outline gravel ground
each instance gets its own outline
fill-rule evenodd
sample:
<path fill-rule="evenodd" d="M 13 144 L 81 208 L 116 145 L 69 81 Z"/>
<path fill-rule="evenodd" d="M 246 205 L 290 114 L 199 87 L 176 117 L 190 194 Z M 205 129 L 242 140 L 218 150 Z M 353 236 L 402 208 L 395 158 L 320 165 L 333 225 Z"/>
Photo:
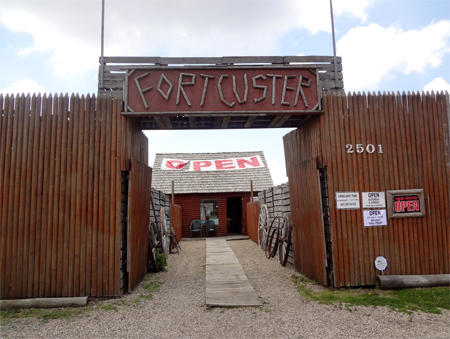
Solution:
<path fill-rule="evenodd" d="M 75 317 L 51 320 L 47 324 L 35 317 L 15 319 L 1 329 L 1 338 L 19 337 L 32 338 L 195 338 L 450 338 L 450 312 L 445 310 L 439 315 L 417 312 L 410 316 L 402 313 L 392 312 L 383 307 L 373 308 L 357 307 L 353 312 L 335 307 L 305 300 L 297 291 L 291 278 L 294 269 L 281 267 L 275 259 L 267 260 L 256 244 L 249 240 L 228 242 L 242 265 L 249 279 L 263 302 L 264 307 L 232 308 L 206 308 L 204 303 L 205 283 L 205 241 L 183 241 L 181 254 L 170 255 L 168 261 L 168 271 L 155 274 L 148 274 L 145 279 L 134 292 L 119 299 L 90 302 L 81 314 Z M 141 297 L 149 293 L 142 287 L 153 281 L 161 282 L 160 291 L 152 293 L 153 297 L 149 300 Z M 116 310 L 102 309 L 107 305 L 112 305 Z"/>

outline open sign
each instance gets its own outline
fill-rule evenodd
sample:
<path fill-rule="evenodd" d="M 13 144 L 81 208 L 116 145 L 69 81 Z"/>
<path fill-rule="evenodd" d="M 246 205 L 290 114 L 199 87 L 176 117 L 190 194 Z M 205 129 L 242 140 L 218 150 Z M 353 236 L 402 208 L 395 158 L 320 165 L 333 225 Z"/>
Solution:
<path fill-rule="evenodd" d="M 177 170 L 194 171 L 198 172 L 203 171 L 212 171 L 235 170 L 251 169 L 260 168 L 264 167 L 264 164 L 259 156 L 255 156 L 249 157 L 223 159 L 199 160 L 192 160 L 170 159 L 164 158 L 161 164 L 161 170 Z"/>

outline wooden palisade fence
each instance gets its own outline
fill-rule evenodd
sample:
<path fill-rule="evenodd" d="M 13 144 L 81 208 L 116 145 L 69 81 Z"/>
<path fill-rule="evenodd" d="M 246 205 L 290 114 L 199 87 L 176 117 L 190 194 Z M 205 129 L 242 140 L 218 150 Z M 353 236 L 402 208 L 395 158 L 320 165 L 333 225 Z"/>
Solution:
<path fill-rule="evenodd" d="M 324 114 L 311 118 L 297 129 L 284 137 L 287 170 L 289 179 L 291 210 L 295 226 L 295 265 L 297 270 L 325 285 L 346 286 L 375 285 L 378 272 L 373 264 L 376 256 L 384 256 L 388 263 L 385 275 L 449 274 L 450 211 L 449 207 L 450 175 L 449 124 L 450 107 L 447 94 L 438 93 L 388 94 L 355 94 L 329 93 L 324 95 Z M 363 209 L 336 209 L 336 192 L 383 192 L 414 189 L 424 189 L 425 217 L 388 218 L 386 226 L 364 227 Z"/>
<path fill-rule="evenodd" d="M 142 132 L 120 114 L 122 102 L 120 97 L 66 96 L 0 96 L 0 214 L 0 298 L 58 297 L 71 296 L 116 296 L 123 293 L 126 264 L 123 248 L 127 242 L 127 219 L 136 221 L 145 220 L 139 214 L 146 213 L 147 219 L 144 226 L 147 231 L 149 210 L 137 211 L 135 215 L 129 215 L 126 180 L 131 169 L 131 157 L 147 164 L 147 141 Z"/>

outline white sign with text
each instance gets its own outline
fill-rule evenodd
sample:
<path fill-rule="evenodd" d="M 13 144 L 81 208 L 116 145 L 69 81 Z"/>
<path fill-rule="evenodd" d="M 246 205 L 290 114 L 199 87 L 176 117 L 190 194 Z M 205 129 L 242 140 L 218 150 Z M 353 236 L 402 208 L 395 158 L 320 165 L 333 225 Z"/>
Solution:
<path fill-rule="evenodd" d="M 385 192 L 362 192 L 363 209 L 364 208 L 386 208 Z"/>
<path fill-rule="evenodd" d="M 387 224 L 387 217 L 386 210 L 384 209 L 382 210 L 365 210 L 363 211 L 364 217 L 364 225 L 365 227 L 374 226 L 386 226 Z"/>
<path fill-rule="evenodd" d="M 360 207 L 360 201 L 359 192 L 336 192 L 336 208 L 339 209 L 359 209 Z"/>

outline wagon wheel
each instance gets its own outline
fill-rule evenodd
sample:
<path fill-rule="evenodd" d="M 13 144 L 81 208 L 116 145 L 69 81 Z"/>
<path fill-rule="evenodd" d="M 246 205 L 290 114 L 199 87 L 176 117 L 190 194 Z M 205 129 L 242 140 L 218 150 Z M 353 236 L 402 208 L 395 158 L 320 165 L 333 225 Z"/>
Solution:
<path fill-rule="evenodd" d="M 159 268 L 156 261 L 157 241 L 156 231 L 156 227 L 155 227 L 152 222 L 149 227 L 149 235 L 148 256 L 148 271 L 153 271 L 158 272 Z"/>
<path fill-rule="evenodd" d="M 286 217 L 284 221 L 283 226 L 281 229 L 281 234 L 279 240 L 279 247 L 278 251 L 279 255 L 279 261 L 282 266 L 286 266 L 289 256 L 292 238 L 292 229 L 293 225 L 290 221 L 289 215 L 288 217 Z"/>
<path fill-rule="evenodd" d="M 160 210 L 161 231 L 161 247 L 160 251 L 167 256 L 169 254 L 170 240 L 170 234 L 168 218 L 168 213 L 166 212 L 166 208 L 162 207 Z"/>
<path fill-rule="evenodd" d="M 282 225 L 282 221 L 285 219 L 281 217 L 275 217 L 272 221 L 272 222 L 268 230 L 268 237 L 267 235 L 265 250 L 266 258 L 270 259 L 271 258 L 275 257 L 276 254 L 278 249 L 278 243 L 280 235 L 280 229 Z"/>
<path fill-rule="evenodd" d="M 268 221 L 269 216 L 268 209 L 266 204 L 262 204 L 260 209 L 258 225 L 258 244 L 262 250 L 265 250 L 266 243 L 268 232 Z"/>
<path fill-rule="evenodd" d="M 181 252 L 181 248 L 177 240 L 173 227 L 170 228 L 170 233 L 169 237 L 170 241 L 169 251 L 171 254 L 173 250 L 175 254 L 176 252 L 178 255 L 180 250 Z"/>

